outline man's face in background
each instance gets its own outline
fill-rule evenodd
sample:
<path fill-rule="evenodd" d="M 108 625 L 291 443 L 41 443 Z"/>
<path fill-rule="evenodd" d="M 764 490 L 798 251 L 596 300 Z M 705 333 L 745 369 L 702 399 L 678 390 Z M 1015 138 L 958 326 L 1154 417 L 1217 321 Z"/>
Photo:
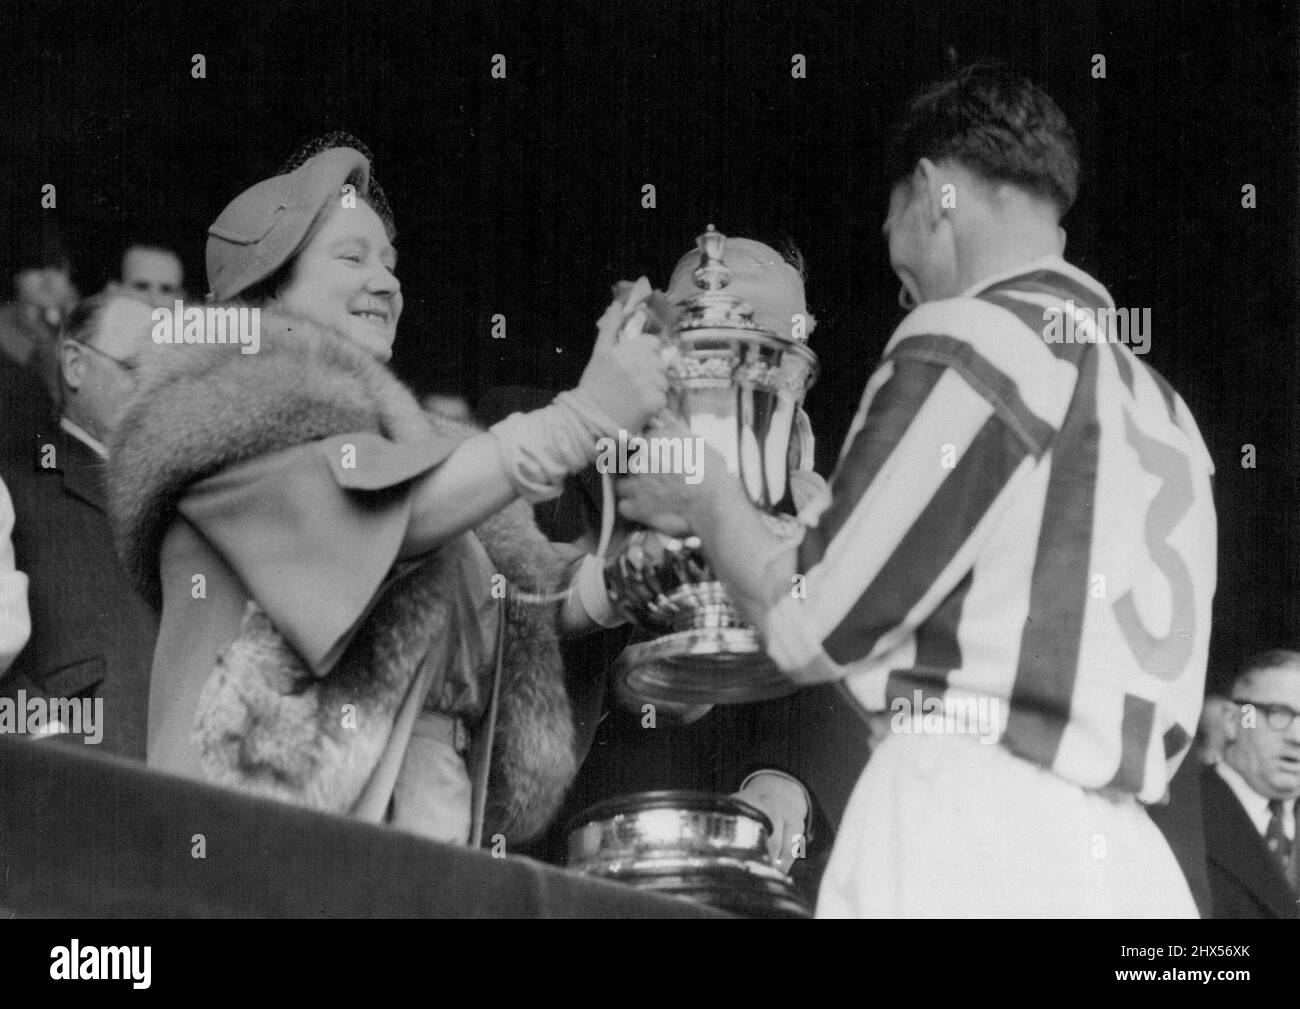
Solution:
<path fill-rule="evenodd" d="M 1294 718 L 1286 729 L 1275 729 L 1269 725 L 1263 705 L 1282 705 L 1300 713 L 1300 667 L 1288 666 L 1257 671 L 1242 679 L 1234 689 L 1233 700 L 1255 706 L 1250 718 L 1253 725 L 1244 725 L 1247 709 L 1234 705 L 1225 723 L 1227 742 L 1224 759 L 1241 774 L 1256 792 L 1271 799 L 1288 799 L 1300 795 L 1300 717 Z"/>
<path fill-rule="evenodd" d="M 121 283 L 129 293 L 152 307 L 171 307 L 176 300 L 184 297 L 182 264 L 176 254 L 166 249 L 141 246 L 133 246 L 127 250 L 123 258 Z"/>

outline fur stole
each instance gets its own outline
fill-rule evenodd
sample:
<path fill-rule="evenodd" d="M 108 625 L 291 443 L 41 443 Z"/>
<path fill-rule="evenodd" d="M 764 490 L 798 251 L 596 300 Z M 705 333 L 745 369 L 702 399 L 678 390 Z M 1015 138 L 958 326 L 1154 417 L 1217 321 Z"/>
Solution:
<path fill-rule="evenodd" d="M 108 479 L 110 510 L 119 555 L 145 597 L 159 605 L 159 549 L 187 487 L 227 466 L 285 448 L 342 433 L 371 432 L 401 443 L 435 430 L 470 435 L 473 429 L 422 412 L 408 390 L 383 367 L 341 335 L 295 317 L 263 311 L 260 353 L 243 356 L 237 346 L 158 347 L 142 367 L 136 396 L 111 440 Z M 385 589 L 330 674 L 316 679 L 257 604 L 250 603 L 238 636 L 222 655 L 203 693 L 195 725 L 204 772 L 217 783 L 323 810 L 346 813 L 368 780 L 431 639 L 445 632 L 459 587 L 444 551 L 436 551 Z M 551 609 L 511 604 L 507 612 L 504 667 L 485 830 L 520 842 L 539 833 L 554 815 L 576 771 L 571 717 Z M 474 530 L 496 569 L 513 584 L 534 592 L 550 591 L 563 579 L 563 568 L 522 502 L 515 502 Z M 343 704 L 356 705 L 356 727 L 343 727 L 339 713 Z"/>

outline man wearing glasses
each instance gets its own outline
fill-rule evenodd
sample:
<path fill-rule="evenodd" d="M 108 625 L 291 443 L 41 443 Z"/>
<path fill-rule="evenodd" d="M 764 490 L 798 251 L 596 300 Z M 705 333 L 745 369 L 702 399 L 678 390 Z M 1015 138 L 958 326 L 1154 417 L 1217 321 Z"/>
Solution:
<path fill-rule="evenodd" d="M 1234 682 L 1224 717 L 1226 745 L 1222 761 L 1204 770 L 1202 781 L 1203 814 L 1209 877 L 1216 918 L 1298 918 L 1297 874 L 1300 870 L 1300 843 L 1297 839 L 1297 798 L 1300 794 L 1300 651 L 1268 650 L 1248 660 Z"/>
<path fill-rule="evenodd" d="M 102 461 L 108 457 L 104 445 L 124 410 L 135 388 L 134 371 L 149 345 L 153 322 L 150 310 L 137 300 L 122 294 L 84 299 L 70 314 L 59 348 L 61 372 L 61 407 L 60 428 L 94 453 Z"/>
<path fill-rule="evenodd" d="M 144 759 L 149 673 L 157 630 L 157 616 L 135 591 L 115 556 L 106 512 L 103 470 L 105 445 L 135 390 L 135 370 L 151 344 L 152 310 L 137 299 L 107 292 L 83 300 L 69 313 L 59 341 L 60 401 L 58 427 L 37 421 L 36 438 L 7 450 L 0 462 L 0 476 L 11 491 L 16 519 L 13 534 L 16 567 L 28 575 L 31 639 L 0 682 L 0 696 L 34 698 L 103 698 L 101 751 Z M 80 737 L 64 736 L 64 742 L 80 741 Z"/>

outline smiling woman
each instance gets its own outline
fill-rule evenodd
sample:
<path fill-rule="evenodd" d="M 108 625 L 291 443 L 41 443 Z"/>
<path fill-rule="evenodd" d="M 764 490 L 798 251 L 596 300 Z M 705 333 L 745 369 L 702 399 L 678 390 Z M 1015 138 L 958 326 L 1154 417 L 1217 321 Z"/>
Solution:
<path fill-rule="evenodd" d="M 665 399 L 666 375 L 653 338 L 613 342 L 620 315 L 611 305 L 583 382 L 541 411 L 512 417 L 485 433 L 425 412 L 387 369 L 402 307 L 391 210 L 371 171 L 370 154 L 356 138 L 338 134 L 306 146 L 281 172 L 236 196 L 209 229 L 206 270 L 214 299 L 261 310 L 260 352 L 246 356 L 212 340 L 179 343 L 145 361 L 137 395 L 110 448 L 110 492 L 119 552 L 147 597 L 162 605 L 162 620 L 151 680 L 148 760 L 156 767 L 303 805 L 389 823 L 436 839 L 464 843 L 480 828 L 522 841 L 546 826 L 574 773 L 573 730 L 559 659 L 555 610 L 500 604 L 499 581 L 542 595 L 567 582 L 580 558 L 547 544 L 517 496 L 540 500 L 558 494 L 564 476 L 594 461 L 597 437 L 640 428 Z M 479 756 L 471 784 L 470 740 L 492 724 L 491 776 Z M 567 627 L 578 629 L 589 619 L 576 592 L 560 613 Z"/>
<path fill-rule="evenodd" d="M 389 359 L 402 307 L 401 286 L 395 275 L 396 254 L 377 214 L 365 202 L 346 209 L 337 203 L 332 206 L 316 234 L 297 257 L 292 277 L 276 298 L 285 310 L 340 329 L 379 360 Z"/>
<path fill-rule="evenodd" d="M 389 361 L 402 308 L 401 286 L 395 274 L 397 255 L 393 243 L 397 235 L 391 211 L 379 183 L 369 175 L 370 153 L 363 143 L 345 134 L 333 134 L 307 144 L 282 167 L 282 175 L 297 172 L 328 157 L 349 170 L 334 198 L 321 207 L 296 252 L 271 274 L 239 293 L 242 300 L 279 308 L 340 331 L 381 361 Z M 242 233 L 245 229 L 236 223 L 222 220 L 245 212 L 232 204 L 213 227 Z M 366 168 L 355 162 L 348 164 L 344 151 L 360 153 Z M 225 287 L 243 282 L 243 277 L 230 277 Z M 292 237 L 302 225 L 288 229 Z M 213 288 L 219 298 L 229 295 Z"/>

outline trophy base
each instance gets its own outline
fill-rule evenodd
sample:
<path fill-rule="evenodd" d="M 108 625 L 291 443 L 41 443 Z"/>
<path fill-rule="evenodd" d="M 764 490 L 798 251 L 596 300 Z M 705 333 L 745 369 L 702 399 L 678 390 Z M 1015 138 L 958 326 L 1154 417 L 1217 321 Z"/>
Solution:
<path fill-rule="evenodd" d="M 733 797 L 700 792 L 673 790 L 640 793 L 607 800 L 584 811 L 568 828 L 568 866 L 579 872 L 664 895 L 696 901 L 741 916 L 771 918 L 810 918 L 813 910 L 790 878 L 773 866 L 766 846 L 773 824 L 759 809 Z"/>
<path fill-rule="evenodd" d="M 748 703 L 786 696 L 795 692 L 797 686 L 783 675 L 763 650 L 753 629 L 744 627 L 686 629 L 627 647 L 615 662 L 615 674 L 621 696 L 644 703 L 683 706 Z"/>

